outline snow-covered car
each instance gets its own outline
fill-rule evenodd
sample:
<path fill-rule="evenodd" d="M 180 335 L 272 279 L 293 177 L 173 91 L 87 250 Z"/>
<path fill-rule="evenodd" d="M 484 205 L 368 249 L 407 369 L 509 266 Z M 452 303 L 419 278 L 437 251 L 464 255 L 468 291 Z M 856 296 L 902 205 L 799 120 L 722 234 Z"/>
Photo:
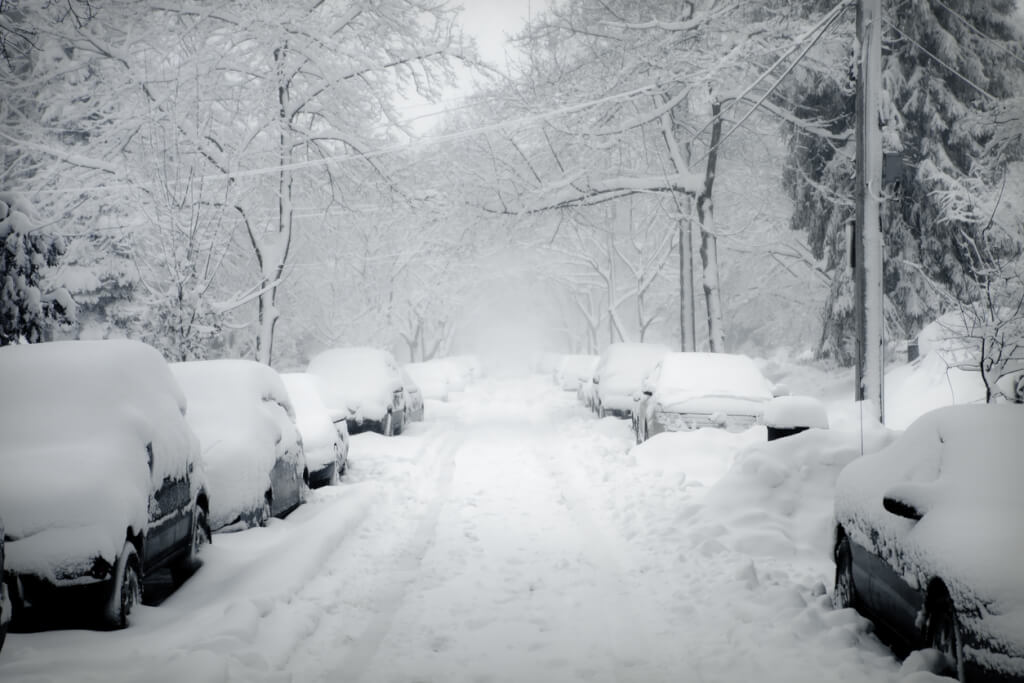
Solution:
<path fill-rule="evenodd" d="M 419 388 L 423 398 L 441 401 L 448 401 L 448 372 L 443 364 L 433 361 L 407 363 L 403 368 L 410 377 Z"/>
<path fill-rule="evenodd" d="M 309 486 L 313 488 L 336 483 L 345 472 L 347 467 L 349 446 L 346 421 L 341 421 L 336 425 L 331 419 L 328 408 L 324 405 L 318 385 L 318 378 L 307 373 L 282 373 L 281 377 L 290 396 L 296 413 L 296 423 L 302 440 L 303 450 L 309 475 Z"/>
<path fill-rule="evenodd" d="M 556 371 L 556 382 L 563 390 L 577 392 L 582 382 L 592 379 L 600 356 L 583 354 L 569 354 L 563 356 Z"/>
<path fill-rule="evenodd" d="M 4 557 L 4 529 L 2 519 L 0 519 L 0 649 L 1 651 L 8 631 L 12 608 L 6 577 Z"/>
<path fill-rule="evenodd" d="M 310 361 L 306 371 L 320 378 L 319 384 L 324 402 L 335 421 L 345 417 L 350 434 L 373 430 L 388 437 L 401 433 L 405 419 L 404 394 L 399 367 L 391 353 L 385 350 L 367 347 L 332 348 L 322 352 Z"/>
<path fill-rule="evenodd" d="M 632 415 L 637 444 L 663 431 L 685 431 L 708 427 L 722 428 L 734 432 L 743 431 L 757 424 L 764 408 L 774 396 L 773 384 L 764 377 L 751 358 L 738 354 L 693 352 L 673 352 L 664 355 L 643 382 L 641 392 L 637 394 Z"/>
<path fill-rule="evenodd" d="M 1024 476 L 1024 411 L 1019 404 L 978 404 L 943 407 L 923 415 L 883 450 L 858 458 L 843 469 L 836 482 L 834 514 L 835 605 L 840 608 L 854 607 L 911 648 L 934 647 L 944 656 L 944 671 L 967 681 L 1024 681 L 1024 498 L 1020 491 Z"/>
<path fill-rule="evenodd" d="M 441 358 L 431 361 L 439 366 L 444 374 L 447 384 L 449 392 L 459 392 L 464 391 L 470 382 L 471 378 L 466 367 L 457 361 L 450 358 Z"/>
<path fill-rule="evenodd" d="M 67 341 L 0 347 L 0 510 L 4 525 L 6 571 L 15 620 L 22 610 L 65 611 L 70 604 L 95 606 L 107 627 L 126 627 L 131 610 L 141 601 L 143 578 L 164 567 L 186 575 L 198 567 L 200 547 L 210 539 L 209 507 L 198 440 L 186 421 L 186 399 L 159 352 L 146 344 L 126 340 Z"/>
<path fill-rule="evenodd" d="M 424 417 L 424 399 L 421 391 L 419 387 L 404 368 L 401 371 L 404 396 L 405 412 L 405 423 L 423 421 Z"/>
<path fill-rule="evenodd" d="M 261 524 L 271 517 L 284 517 L 304 501 L 309 476 L 291 399 L 279 374 L 268 366 L 251 360 L 223 359 L 174 363 L 170 367 L 188 399 L 188 422 L 199 437 L 211 500 L 210 525 L 213 530 L 235 530 Z"/>
<path fill-rule="evenodd" d="M 608 415 L 623 418 L 630 418 L 633 412 L 634 396 L 641 388 L 643 382 L 655 365 L 670 349 L 662 344 L 620 342 L 611 344 L 602 353 L 592 379 L 594 387 L 591 409 L 601 417 Z"/>

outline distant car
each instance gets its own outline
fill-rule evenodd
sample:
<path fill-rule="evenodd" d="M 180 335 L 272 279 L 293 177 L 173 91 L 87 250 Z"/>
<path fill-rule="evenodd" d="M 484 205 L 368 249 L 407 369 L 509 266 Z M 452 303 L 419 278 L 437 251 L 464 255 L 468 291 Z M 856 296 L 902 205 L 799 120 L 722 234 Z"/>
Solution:
<path fill-rule="evenodd" d="M 207 487 L 211 493 L 210 524 L 213 530 L 237 530 L 265 523 L 270 517 L 283 517 L 300 505 L 304 499 L 309 477 L 295 414 L 291 399 L 279 374 L 270 367 L 252 360 L 223 359 L 174 363 L 171 368 L 188 399 L 188 422 L 199 437 L 207 475 Z"/>
<path fill-rule="evenodd" d="M 350 434 L 373 431 L 389 436 L 400 434 L 405 422 L 404 392 L 398 365 L 391 353 L 381 349 L 365 347 L 332 348 L 314 356 L 306 371 L 320 378 L 320 387 L 325 404 L 335 420 L 345 416 Z"/>
<path fill-rule="evenodd" d="M 579 390 L 581 383 L 592 379 L 599 360 L 599 356 L 582 354 L 568 354 L 563 356 L 555 373 L 556 384 L 563 390 L 575 392 Z"/>
<path fill-rule="evenodd" d="M 749 357 L 737 354 L 692 352 L 673 352 L 663 355 L 644 382 L 633 408 L 633 422 L 638 444 L 662 431 L 685 431 L 707 427 L 716 427 L 736 432 L 745 430 L 755 425 L 765 406 L 774 397 L 773 384 L 767 380 Z"/>
<path fill-rule="evenodd" d="M 5 641 L 11 617 L 12 608 L 7 581 L 4 558 L 4 529 L 2 520 L 0 520 L 0 651 Z"/>
<path fill-rule="evenodd" d="M 159 352 L 146 344 L 126 340 L 53 342 L 0 348 L 0 512 L 4 525 L 4 563 L 15 620 L 23 610 L 67 611 L 69 605 L 93 605 L 107 627 L 124 628 L 134 607 L 141 601 L 143 578 L 167 566 L 182 578 L 198 566 L 200 548 L 210 540 L 209 505 L 198 441 L 185 419 L 186 399 Z M 5 613 L 11 603 L 2 600 Z"/>
<path fill-rule="evenodd" d="M 403 368 L 419 388 L 423 398 L 441 401 L 447 401 L 449 392 L 448 377 L 448 372 L 443 364 L 433 361 L 407 363 Z"/>
<path fill-rule="evenodd" d="M 837 608 L 853 607 L 910 648 L 933 647 L 943 655 L 943 672 L 967 681 L 1024 681 L 1024 496 L 1020 495 L 1024 476 L 1024 408 L 1014 404 L 980 405 L 947 406 L 925 414 L 885 449 L 852 461 L 838 476 L 835 492 L 833 553 L 836 567 L 833 600 Z"/>
<path fill-rule="evenodd" d="M 309 486 L 314 488 L 337 483 L 347 468 L 349 446 L 346 421 L 340 421 L 340 429 L 332 420 L 328 410 L 324 404 L 318 386 L 318 378 L 307 373 L 282 373 L 281 377 L 287 389 L 296 413 L 296 424 L 302 439 L 303 450 L 309 475 Z"/>
<path fill-rule="evenodd" d="M 439 358 L 431 361 L 439 366 L 443 370 L 448 387 L 449 392 L 460 392 L 464 391 L 471 381 L 471 377 L 470 370 L 458 361 L 451 358 Z"/>
<path fill-rule="evenodd" d="M 623 342 L 610 344 L 601 355 L 593 376 L 594 392 L 592 408 L 600 417 L 611 416 L 630 419 L 633 411 L 634 395 L 641 390 L 641 385 L 656 364 L 665 354 L 670 352 L 669 348 L 660 344 Z"/>
<path fill-rule="evenodd" d="M 404 395 L 405 411 L 405 421 L 408 423 L 412 422 L 423 421 L 424 417 L 424 399 L 421 390 L 417 384 L 403 367 L 401 372 Z"/>

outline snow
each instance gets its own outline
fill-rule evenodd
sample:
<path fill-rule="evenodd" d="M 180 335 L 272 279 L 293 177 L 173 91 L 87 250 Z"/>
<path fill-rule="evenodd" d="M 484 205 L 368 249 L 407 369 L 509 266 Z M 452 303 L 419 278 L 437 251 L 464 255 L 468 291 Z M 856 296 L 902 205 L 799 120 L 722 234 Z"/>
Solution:
<path fill-rule="evenodd" d="M 6 545 L 8 569 L 53 579 L 99 556 L 112 563 L 122 548 L 127 528 L 142 530 L 149 524 L 148 507 L 150 492 L 167 477 L 183 478 L 190 464 L 198 460 L 198 442 L 184 419 L 185 398 L 159 353 L 151 347 L 131 340 L 58 342 L 6 347 L 0 349 L 0 456 L 0 514 L 6 535 L 14 539 Z M 147 444 L 152 448 L 152 472 L 147 463 Z M 201 467 L 194 472 L 197 482 L 202 480 Z"/>
<path fill-rule="evenodd" d="M 582 382 L 592 379 L 599 360 L 599 356 L 587 354 L 570 354 L 563 356 L 555 373 L 557 382 L 563 390 L 576 391 Z"/>
<path fill-rule="evenodd" d="M 210 500 L 210 524 L 214 530 L 232 523 L 241 515 L 253 513 L 262 509 L 265 493 L 271 489 L 270 473 L 278 459 L 296 463 L 302 452 L 291 399 L 280 376 L 269 367 L 251 360 L 224 359 L 175 363 L 170 367 L 189 400 L 188 421 L 199 438 L 207 476 L 207 488 Z"/>
<path fill-rule="evenodd" d="M 307 373 L 282 373 L 281 377 L 293 404 L 296 416 L 296 424 L 302 439 L 303 449 L 309 471 L 315 472 L 336 461 L 344 446 L 338 433 L 322 400 L 317 378 Z"/>
<path fill-rule="evenodd" d="M 435 361 L 408 363 L 403 367 L 419 388 L 424 398 L 442 401 L 448 401 L 448 388 L 447 371 L 443 365 Z"/>
<path fill-rule="evenodd" d="M 828 594 L 833 572 L 830 551 L 835 486 L 847 464 L 868 461 L 899 434 L 862 418 L 847 376 L 779 362 L 770 367 L 772 379 L 815 394 L 827 408 L 830 430 L 813 430 L 768 443 L 761 425 L 739 434 L 716 430 L 660 434 L 635 447 L 628 421 L 595 419 L 571 394 L 551 385 L 550 374 L 518 379 L 485 378 L 445 403 L 433 403 L 426 422 L 396 439 L 369 433 L 353 436 L 351 470 L 342 485 L 312 491 L 307 502 L 283 521 L 216 538 L 199 572 L 159 607 L 142 607 L 132 627 L 123 632 L 55 631 L 11 634 L 0 660 L 0 681 L 155 681 L 565 681 L 860 681 L 936 683 L 933 652 L 916 653 L 902 663 L 874 636 L 872 626 L 852 610 L 833 610 Z M 981 445 L 1004 443 L 1002 426 L 984 424 Z M 962 477 L 984 478 L 968 467 Z"/>
<path fill-rule="evenodd" d="M 392 402 L 394 393 L 402 388 L 397 363 L 389 352 L 379 349 L 364 347 L 330 349 L 320 353 L 310 361 L 307 371 L 321 378 L 321 386 L 324 402 L 332 414 L 332 420 L 348 414 L 357 421 L 368 420 L 382 420 Z"/>
<path fill-rule="evenodd" d="M 749 357 L 736 354 L 689 352 L 678 352 L 666 355 L 661 361 L 661 371 L 654 389 L 654 398 L 668 409 L 695 398 L 712 397 L 722 397 L 741 398 L 757 402 L 768 401 L 772 396 L 772 386 Z"/>
<path fill-rule="evenodd" d="M 603 406 L 610 409 L 631 410 L 633 403 L 633 394 L 640 390 L 643 381 L 657 362 L 669 352 L 668 348 L 659 344 L 617 343 L 609 345 L 601 356 L 595 372 L 595 378 L 599 379 L 595 392 Z"/>
<path fill-rule="evenodd" d="M 827 413 L 823 404 L 817 399 L 807 396 L 779 396 L 768 401 L 764 406 L 760 422 L 768 426 L 779 428 L 794 428 L 803 427 L 821 429 L 827 429 L 829 425 Z"/>

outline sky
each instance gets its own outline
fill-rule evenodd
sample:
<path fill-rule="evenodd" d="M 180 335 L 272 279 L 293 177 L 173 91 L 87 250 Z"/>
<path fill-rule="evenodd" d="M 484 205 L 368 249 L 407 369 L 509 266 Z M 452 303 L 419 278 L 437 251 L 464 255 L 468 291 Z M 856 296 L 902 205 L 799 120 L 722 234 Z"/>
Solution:
<path fill-rule="evenodd" d="M 475 39 L 480 57 L 500 70 L 507 69 L 507 38 L 521 29 L 530 17 L 543 10 L 548 4 L 548 0 L 465 0 L 462 4 L 461 22 L 466 35 Z M 422 135 L 428 134 L 431 129 L 439 120 L 439 115 L 446 107 L 458 105 L 460 99 L 471 93 L 473 88 L 469 74 L 464 72 L 461 85 L 446 90 L 441 103 L 431 103 L 412 93 L 400 107 L 407 115 L 415 131 Z"/>

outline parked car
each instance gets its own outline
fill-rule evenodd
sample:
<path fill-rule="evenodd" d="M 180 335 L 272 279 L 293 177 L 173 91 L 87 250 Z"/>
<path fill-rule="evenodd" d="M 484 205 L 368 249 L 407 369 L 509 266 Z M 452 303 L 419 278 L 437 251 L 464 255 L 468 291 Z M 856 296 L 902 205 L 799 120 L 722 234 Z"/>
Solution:
<path fill-rule="evenodd" d="M 463 354 L 461 355 L 451 356 L 447 359 L 458 365 L 461 369 L 467 383 L 479 381 L 484 376 L 483 364 L 479 356 L 472 354 Z"/>
<path fill-rule="evenodd" d="M 407 423 L 423 421 L 424 417 L 424 401 L 422 393 L 418 385 L 411 377 L 405 369 L 401 369 L 401 375 L 404 393 L 405 413 L 405 420 Z"/>
<path fill-rule="evenodd" d="M 0 519 L 0 651 L 5 641 L 11 617 L 12 608 L 7 581 L 4 558 L 4 529 L 2 519 Z"/>
<path fill-rule="evenodd" d="M 469 371 L 466 367 L 455 360 L 451 358 L 439 358 L 431 361 L 441 367 L 446 380 L 449 392 L 463 392 L 469 384 L 471 379 Z"/>
<path fill-rule="evenodd" d="M 314 357 L 308 365 L 307 372 L 318 376 L 324 402 L 335 420 L 344 414 L 350 435 L 365 431 L 374 431 L 389 436 L 400 434 L 405 422 L 404 392 L 398 365 L 391 353 L 380 349 L 365 347 L 351 347 L 326 350 Z"/>
<path fill-rule="evenodd" d="M 773 397 L 773 384 L 767 380 L 749 357 L 737 354 L 692 352 L 674 352 L 663 355 L 643 382 L 641 392 L 636 395 L 632 415 L 637 444 L 662 431 L 685 431 L 707 427 L 716 427 L 736 432 L 745 430 L 755 425 L 765 406 Z"/>
<path fill-rule="evenodd" d="M 426 361 L 422 362 L 409 363 L 402 367 L 409 376 L 419 388 L 423 398 L 441 401 L 447 401 L 449 391 L 447 373 L 444 365 L 435 361 Z"/>
<path fill-rule="evenodd" d="M 835 605 L 839 608 L 853 607 L 909 648 L 933 647 L 943 655 L 943 671 L 964 681 L 1024 681 L 1024 531 L 1024 498 L 1019 494 L 1024 472 L 1021 445 L 1024 441 L 1024 413 L 1018 404 L 982 405 L 946 406 L 923 415 L 885 449 L 859 458 L 843 469 L 836 483 L 834 515 Z"/>
<path fill-rule="evenodd" d="M 4 521 L 4 564 L 15 620 L 22 611 L 67 611 L 67 605 L 84 605 L 110 628 L 124 628 L 134 607 L 142 600 L 143 578 L 167 566 L 181 577 L 198 567 L 200 548 L 210 540 L 209 507 L 198 440 L 186 421 L 186 399 L 159 352 L 146 344 L 125 340 L 68 341 L 0 347 L 0 455 L 0 516 Z"/>
<path fill-rule="evenodd" d="M 223 359 L 175 363 L 170 366 L 189 401 L 188 421 L 199 437 L 207 475 L 207 487 L 211 493 L 210 524 L 213 530 L 236 530 L 265 523 L 270 517 L 284 517 L 303 502 L 309 478 L 293 405 L 281 377 L 269 366 L 251 360 Z"/>
<path fill-rule="evenodd" d="M 622 343 L 610 344 L 601 355 L 592 380 L 594 387 L 594 395 L 591 408 L 601 417 L 608 415 L 623 418 L 631 418 L 635 394 L 640 391 L 643 381 L 650 373 L 654 366 L 665 354 L 670 352 L 669 348 L 661 344 L 639 343 Z"/>
<path fill-rule="evenodd" d="M 592 379 L 599 360 L 599 356 L 583 354 L 569 354 L 562 357 L 555 375 L 556 382 L 563 390 L 577 392 L 582 382 Z"/>
<path fill-rule="evenodd" d="M 349 446 L 347 424 L 343 419 L 337 426 L 332 420 L 328 410 L 324 404 L 318 386 L 318 378 L 307 373 L 282 373 L 281 376 L 295 409 L 297 426 L 301 437 L 311 489 L 336 483 L 347 469 Z"/>

